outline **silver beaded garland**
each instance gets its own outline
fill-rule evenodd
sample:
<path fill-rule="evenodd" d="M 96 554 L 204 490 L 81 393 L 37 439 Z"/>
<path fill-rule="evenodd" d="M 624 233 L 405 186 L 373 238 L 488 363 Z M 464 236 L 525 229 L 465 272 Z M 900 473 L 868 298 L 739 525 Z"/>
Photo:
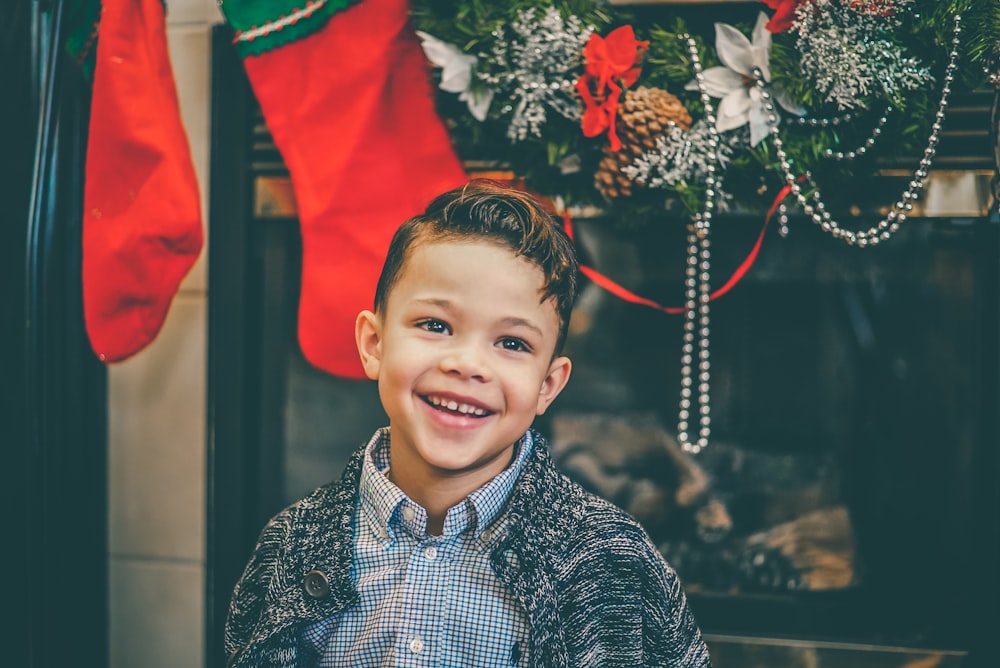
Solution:
<path fill-rule="evenodd" d="M 850 161 L 862 156 L 870 149 L 873 148 L 882 131 L 888 119 L 888 115 L 894 109 L 889 105 L 879 119 L 868 138 L 859 146 L 855 149 L 847 152 L 835 151 L 829 148 L 824 151 L 825 157 L 840 161 L 846 160 Z"/>
<path fill-rule="evenodd" d="M 705 201 L 703 211 L 694 216 L 688 231 L 687 241 L 688 245 L 685 275 L 685 319 L 683 329 L 681 367 L 681 394 L 678 417 L 678 440 L 684 450 L 696 454 L 707 446 L 711 428 L 710 385 L 711 374 L 709 344 L 710 324 L 710 232 L 716 197 L 719 191 L 716 171 L 721 143 L 716 124 L 715 110 L 705 84 L 704 75 L 695 40 L 687 33 L 679 37 L 686 41 L 709 132 L 709 155 L 706 160 Z M 692 402 L 697 396 L 697 440 L 691 441 Z M 697 382 L 695 382 L 695 368 L 697 368 Z M 697 349 L 697 365 L 694 359 Z"/>
<path fill-rule="evenodd" d="M 694 216 L 687 235 L 688 248 L 685 275 L 685 319 L 683 329 L 681 365 L 681 388 L 677 430 L 678 440 L 685 451 L 695 454 L 707 447 L 711 429 L 710 387 L 711 373 L 709 345 L 710 325 L 710 233 L 717 189 L 716 166 L 719 162 L 720 139 L 716 124 L 715 110 L 707 90 L 696 42 L 688 33 L 679 37 L 686 42 L 710 135 L 710 152 L 705 180 L 706 196 L 703 211 Z M 790 161 L 778 132 L 778 116 L 760 69 L 753 71 L 755 83 L 765 104 L 771 137 L 782 173 L 791 193 L 806 214 L 825 231 L 849 244 L 865 247 L 885 241 L 898 230 L 923 188 L 934 158 L 957 66 L 961 29 L 961 15 L 954 16 L 953 39 L 940 100 L 924 154 L 907 188 L 883 219 L 867 230 L 853 231 L 842 228 L 827 211 L 819 190 L 808 172 L 804 175 L 810 187 L 810 196 L 804 194 L 798 178 L 792 173 Z M 892 110 L 890 105 L 879 119 L 870 136 L 853 151 L 842 152 L 826 149 L 826 157 L 837 160 L 852 160 L 864 154 L 875 145 Z M 829 119 L 797 119 L 800 125 L 811 127 L 829 127 L 852 121 L 853 115 L 849 113 Z M 788 235 L 787 206 L 782 202 L 778 208 L 779 234 Z M 696 396 L 698 405 L 697 440 L 691 441 L 692 404 Z M 697 382 L 695 382 L 695 353 L 697 349 Z"/>
<path fill-rule="evenodd" d="M 793 122 L 801 126 L 807 126 L 812 128 L 816 128 L 820 127 L 825 128 L 832 126 L 837 126 L 848 123 L 853 119 L 853 114 L 848 112 L 840 116 L 825 118 L 803 117 L 793 117 Z"/>
<path fill-rule="evenodd" d="M 843 229 L 827 210 L 818 187 L 808 172 L 804 176 L 810 187 L 811 192 L 809 196 L 804 193 L 796 176 L 791 171 L 791 166 L 779 135 L 777 121 L 770 121 L 775 109 L 761 72 L 757 69 L 753 73 L 756 86 L 759 90 L 769 116 L 770 133 L 784 178 L 791 192 L 804 212 L 823 230 L 851 245 L 862 247 L 872 246 L 889 239 L 907 217 L 924 186 L 934 158 L 957 66 L 961 29 L 961 16 L 957 14 L 954 18 L 953 38 L 939 104 L 923 156 L 907 188 L 892 206 L 886 216 L 875 225 L 866 230 L 856 231 Z M 854 151 L 843 153 L 827 152 L 827 156 L 837 159 L 852 159 L 862 154 L 873 145 L 885 121 L 883 116 L 872 135 L 863 145 Z M 787 216 L 783 214 L 782 231 L 787 235 Z"/>

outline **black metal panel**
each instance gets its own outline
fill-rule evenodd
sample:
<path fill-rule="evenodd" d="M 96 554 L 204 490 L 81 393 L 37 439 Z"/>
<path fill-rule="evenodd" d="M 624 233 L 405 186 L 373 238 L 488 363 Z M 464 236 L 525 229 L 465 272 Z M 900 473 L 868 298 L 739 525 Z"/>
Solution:
<path fill-rule="evenodd" d="M 298 281 L 298 227 L 286 220 L 275 220 L 266 225 L 252 225 L 255 175 L 268 170 L 267 155 L 276 156 L 274 149 L 256 147 L 261 123 L 252 92 L 227 26 L 217 26 L 213 31 L 211 172 L 209 264 L 208 449 L 206 620 L 206 666 L 224 666 L 223 633 L 230 595 L 263 525 L 283 504 L 283 426 L 281 415 L 284 404 L 285 348 L 294 327 L 296 299 L 289 283 Z"/>
<path fill-rule="evenodd" d="M 3 553 L 6 581 L 5 664 L 15 666 L 108 665 L 106 371 L 90 350 L 83 322 L 81 274 L 81 236 L 84 145 L 87 132 L 88 84 L 64 52 L 63 2 L 3 3 L 0 19 L 3 29 L 3 60 L 6 70 L 3 116 L 6 133 L 1 189 L 7 222 L 0 227 L 0 262 L 3 268 L 0 307 L 4 356 L 0 378 L 0 422 L 3 462 L 1 466 L 7 524 Z"/>
<path fill-rule="evenodd" d="M 1000 665 L 1000 648 L 994 640 L 995 629 L 1000 628 L 1000 498 L 1000 414 L 1000 201 L 994 201 L 989 221 L 993 231 L 993 236 L 976 250 L 977 284 L 997 288 L 981 292 L 976 306 L 982 316 L 976 344 L 981 353 L 978 381 L 981 392 L 977 398 L 980 414 L 981 446 L 969 466 L 972 473 L 970 483 L 975 511 L 972 521 L 975 531 L 970 544 L 970 573 L 967 577 L 969 591 L 962 603 L 974 612 L 966 632 L 970 652 L 969 668 L 987 668 Z M 996 145 L 1000 123 L 1000 89 L 995 94 L 991 124 L 992 145 Z"/>
<path fill-rule="evenodd" d="M 209 272 L 210 296 L 208 314 L 209 333 L 208 340 L 207 416 L 208 420 L 207 477 L 206 667 L 224 666 L 223 635 L 230 590 L 239 576 L 240 558 L 252 545 L 247 545 L 248 511 L 255 490 L 250 469 L 253 461 L 251 433 L 244 421 L 250 404 L 246 390 L 252 368 L 245 326 L 247 306 L 242 299 L 242 286 L 246 279 L 245 238 L 243 227 L 250 199 L 246 176 L 249 123 L 246 117 L 249 88 L 225 27 L 216 27 L 213 32 L 212 75 L 210 203 Z M 227 299 L 211 298 L 227 294 Z"/>

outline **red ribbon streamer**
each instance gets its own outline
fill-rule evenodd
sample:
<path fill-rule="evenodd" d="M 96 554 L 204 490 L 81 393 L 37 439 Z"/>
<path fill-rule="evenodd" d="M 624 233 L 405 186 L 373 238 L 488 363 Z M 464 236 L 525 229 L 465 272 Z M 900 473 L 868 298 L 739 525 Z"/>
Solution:
<path fill-rule="evenodd" d="M 681 314 L 686 313 L 687 309 L 683 307 L 671 307 L 665 306 L 653 300 L 637 295 L 591 267 L 582 265 L 578 268 L 582 274 L 599 286 L 625 301 L 649 307 L 670 314 Z M 732 289 L 747 273 L 755 261 L 759 253 L 768 224 L 779 204 L 790 191 L 790 186 L 786 185 L 779 194 L 768 212 L 761 230 L 753 247 L 748 255 L 740 264 L 729 279 L 719 288 L 710 294 L 710 300 L 714 300 L 722 296 Z M 570 215 L 567 210 L 564 214 L 564 228 L 570 239 L 574 239 Z"/>

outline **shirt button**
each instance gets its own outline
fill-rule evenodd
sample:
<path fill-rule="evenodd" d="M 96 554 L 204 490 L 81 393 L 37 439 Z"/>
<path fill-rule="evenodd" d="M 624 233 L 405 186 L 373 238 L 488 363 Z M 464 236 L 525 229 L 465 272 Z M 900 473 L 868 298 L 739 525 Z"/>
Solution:
<path fill-rule="evenodd" d="M 492 532 L 489 530 L 484 530 L 480 535 L 481 542 L 485 543 L 489 543 L 492 539 Z"/>
<path fill-rule="evenodd" d="M 410 507 L 404 507 L 403 512 L 402 512 L 404 520 L 408 521 L 412 521 L 415 517 L 415 511 Z"/>
<path fill-rule="evenodd" d="M 420 654 L 424 648 L 424 642 L 418 637 L 414 637 L 410 642 L 408 646 L 411 651 L 416 654 Z"/>
<path fill-rule="evenodd" d="M 314 599 L 321 599 L 327 597 L 330 592 L 329 583 L 324 573 L 319 570 L 312 570 L 306 574 L 304 581 L 304 588 L 307 595 Z"/>
<path fill-rule="evenodd" d="M 436 559 L 437 555 L 437 549 L 433 546 L 429 546 L 424 551 L 424 556 L 428 561 L 432 561 Z"/>

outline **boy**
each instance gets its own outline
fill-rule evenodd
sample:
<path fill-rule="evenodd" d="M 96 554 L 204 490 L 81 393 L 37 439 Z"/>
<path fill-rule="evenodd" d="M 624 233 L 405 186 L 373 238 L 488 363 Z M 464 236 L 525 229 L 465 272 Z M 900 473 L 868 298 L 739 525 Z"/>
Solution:
<path fill-rule="evenodd" d="M 376 290 L 374 309 L 358 315 L 355 335 L 366 375 L 376 381 L 389 421 L 351 461 L 339 482 L 327 485 L 279 514 L 268 524 L 232 597 L 225 644 L 233 666 L 500 666 L 563 667 L 710 666 L 709 656 L 675 573 L 661 559 L 642 529 L 624 512 L 582 490 L 555 470 L 544 440 L 530 426 L 567 385 L 572 363 L 561 352 L 575 295 L 577 266 L 573 247 L 549 214 L 530 196 L 485 182 L 474 182 L 436 198 L 422 215 L 405 222 L 394 236 Z"/>

